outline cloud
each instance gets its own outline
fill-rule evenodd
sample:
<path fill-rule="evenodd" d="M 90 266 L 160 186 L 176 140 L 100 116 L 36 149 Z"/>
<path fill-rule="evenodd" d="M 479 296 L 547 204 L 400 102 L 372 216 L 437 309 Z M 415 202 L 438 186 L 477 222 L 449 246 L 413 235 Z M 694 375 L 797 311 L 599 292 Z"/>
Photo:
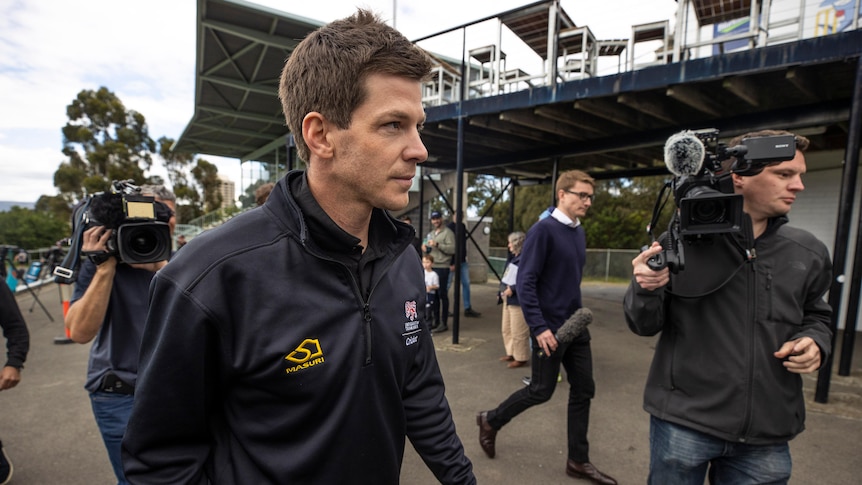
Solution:
<path fill-rule="evenodd" d="M 0 181 L 2 181 L 2 191 L 0 191 L 0 198 L 7 201 L 36 202 L 40 194 L 51 195 L 56 195 L 57 191 L 53 186 L 53 174 L 63 157 L 62 153 L 49 147 L 29 149 L 25 148 L 11 148 L 0 143 Z"/>
<path fill-rule="evenodd" d="M 191 117 L 194 109 L 194 78 L 196 2 L 175 2 L 167 0 L 152 0 L 138 8 L 129 8 L 128 3 L 105 0 L 89 0 L 85 2 L 3 2 L 0 6 L 0 110 L 0 180 L 3 186 L 1 197 L 5 200 L 34 201 L 41 194 L 56 195 L 53 185 L 53 174 L 63 159 L 61 127 L 67 122 L 66 108 L 81 90 L 105 87 L 114 92 L 127 107 L 145 115 L 152 138 L 178 138 Z"/>

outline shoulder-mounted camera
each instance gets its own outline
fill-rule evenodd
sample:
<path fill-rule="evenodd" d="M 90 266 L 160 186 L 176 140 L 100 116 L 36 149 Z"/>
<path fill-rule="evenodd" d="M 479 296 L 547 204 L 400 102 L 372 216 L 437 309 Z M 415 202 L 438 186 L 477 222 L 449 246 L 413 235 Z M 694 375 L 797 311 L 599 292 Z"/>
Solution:
<path fill-rule="evenodd" d="M 56 282 L 66 284 L 76 281 L 82 255 L 92 257 L 102 258 L 112 256 L 117 258 L 118 262 L 130 264 L 149 263 L 166 260 L 170 257 L 172 246 L 168 221 L 171 217 L 171 209 L 151 196 L 141 194 L 141 188 L 133 184 L 131 180 L 113 181 L 110 192 L 98 193 L 86 198 L 72 211 L 72 234 L 70 238 L 71 247 L 62 264 L 57 267 L 54 272 Z M 106 244 L 106 251 L 95 254 L 82 254 L 81 249 L 84 231 L 95 226 L 103 226 L 113 231 Z"/>
<path fill-rule="evenodd" d="M 649 229 L 651 235 L 663 203 L 662 199 L 666 188 L 671 187 L 677 209 L 669 224 L 666 240 L 662 241 L 663 251 L 649 260 L 647 265 L 656 270 L 668 266 L 674 273 L 683 270 L 685 265 L 684 248 L 686 244 L 694 244 L 708 240 L 714 235 L 740 232 L 744 223 L 742 195 L 734 194 L 731 177 L 732 172 L 744 176 L 756 175 L 769 165 L 793 159 L 796 151 L 796 142 L 793 135 L 784 135 L 744 138 L 740 145 L 730 147 L 718 141 L 719 131 L 714 128 L 694 131 L 683 131 L 668 138 L 664 150 L 664 162 L 674 177 L 659 195 Z"/>

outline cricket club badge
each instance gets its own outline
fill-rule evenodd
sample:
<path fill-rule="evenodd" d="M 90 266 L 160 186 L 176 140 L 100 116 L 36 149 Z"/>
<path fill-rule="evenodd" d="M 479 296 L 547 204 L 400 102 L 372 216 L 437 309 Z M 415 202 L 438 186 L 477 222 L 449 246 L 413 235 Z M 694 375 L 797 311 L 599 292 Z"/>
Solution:
<path fill-rule="evenodd" d="M 413 301 L 405 301 L 405 316 L 411 321 L 412 321 L 418 318 L 417 307 L 417 303 L 414 299 Z"/>

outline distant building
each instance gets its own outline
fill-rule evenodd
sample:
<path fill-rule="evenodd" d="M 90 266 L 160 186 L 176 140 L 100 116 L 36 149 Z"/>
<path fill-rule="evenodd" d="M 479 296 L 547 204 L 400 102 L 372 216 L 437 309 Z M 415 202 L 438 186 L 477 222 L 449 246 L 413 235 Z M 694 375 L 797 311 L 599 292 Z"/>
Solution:
<path fill-rule="evenodd" d="M 222 201 L 221 208 L 235 207 L 235 183 L 228 179 L 223 177 L 219 177 L 220 183 L 219 188 L 219 192 L 222 197 Z"/>

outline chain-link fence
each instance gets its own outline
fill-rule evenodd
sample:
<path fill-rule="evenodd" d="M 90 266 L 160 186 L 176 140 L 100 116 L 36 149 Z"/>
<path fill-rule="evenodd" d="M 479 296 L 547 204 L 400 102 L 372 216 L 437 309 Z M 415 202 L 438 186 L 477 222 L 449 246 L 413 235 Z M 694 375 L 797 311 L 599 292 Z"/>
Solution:
<path fill-rule="evenodd" d="M 587 249 L 587 255 L 583 278 L 609 281 L 614 280 L 628 281 L 631 277 L 632 271 L 631 261 L 641 251 L 632 249 Z M 489 248 L 489 261 L 497 274 L 501 275 L 505 265 L 507 248 Z M 489 277 L 496 278 L 493 271 L 489 271 Z"/>

